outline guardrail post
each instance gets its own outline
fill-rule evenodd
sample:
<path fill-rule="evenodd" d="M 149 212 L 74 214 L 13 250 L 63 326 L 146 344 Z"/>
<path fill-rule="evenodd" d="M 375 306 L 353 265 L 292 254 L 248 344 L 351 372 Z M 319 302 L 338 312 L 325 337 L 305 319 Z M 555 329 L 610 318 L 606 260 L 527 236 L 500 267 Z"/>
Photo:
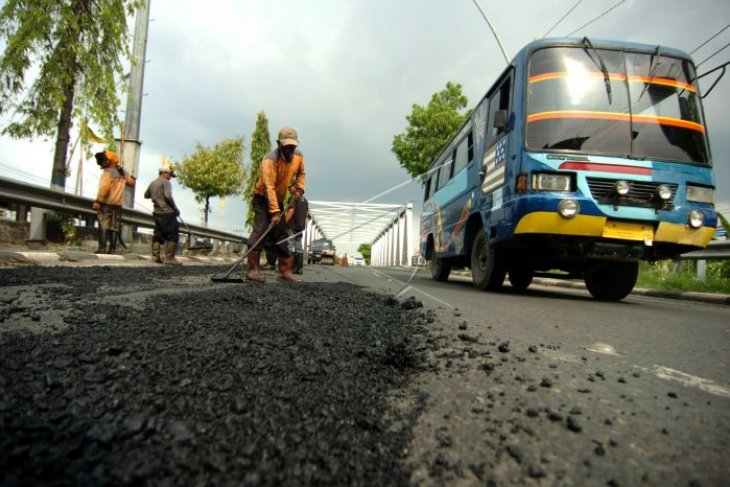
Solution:
<path fill-rule="evenodd" d="M 699 280 L 705 280 L 706 278 L 707 262 L 706 260 L 698 260 L 697 262 L 696 271 L 696 275 Z"/>
<path fill-rule="evenodd" d="M 16 221 L 19 222 L 26 222 L 27 220 L 28 210 L 27 206 L 19 204 L 18 206 L 17 204 L 16 217 Z"/>
<path fill-rule="evenodd" d="M 45 222 L 46 210 L 41 208 L 33 207 L 31 209 L 31 216 L 29 236 L 29 241 L 42 242 L 46 241 L 46 227 Z"/>

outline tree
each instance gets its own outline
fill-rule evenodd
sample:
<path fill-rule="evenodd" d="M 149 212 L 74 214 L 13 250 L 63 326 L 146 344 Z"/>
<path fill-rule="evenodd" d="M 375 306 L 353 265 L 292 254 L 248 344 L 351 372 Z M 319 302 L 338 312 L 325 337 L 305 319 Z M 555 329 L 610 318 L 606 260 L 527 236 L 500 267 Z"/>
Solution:
<path fill-rule="evenodd" d="M 254 213 L 251 204 L 251 196 L 260 176 L 260 168 L 263 157 L 270 151 L 272 146 L 268 126 L 268 120 L 264 112 L 260 111 L 257 115 L 255 129 L 252 135 L 252 140 L 250 150 L 251 167 L 244 191 L 244 197 L 247 198 L 248 207 L 246 223 L 249 227 L 253 227 L 254 217 Z"/>
<path fill-rule="evenodd" d="M 435 159 L 440 151 L 468 117 L 469 113 L 459 113 L 467 106 L 468 100 L 462 93 L 462 86 L 457 83 L 447 82 L 445 89 L 432 95 L 431 99 L 426 108 L 414 103 L 411 115 L 405 117 L 409 123 L 405 133 L 394 136 L 392 148 L 401 166 L 406 169 L 414 178 L 426 172 L 430 163 Z"/>
<path fill-rule="evenodd" d="M 240 194 L 246 175 L 244 164 L 244 141 L 242 137 L 232 139 L 227 139 L 217 144 L 212 148 L 206 147 L 198 142 L 194 153 L 183 160 L 182 164 L 176 165 L 176 171 L 181 185 L 190 189 L 195 193 L 195 198 L 198 203 L 204 203 L 204 218 L 206 225 L 211 211 L 210 198 Z"/>
<path fill-rule="evenodd" d="M 364 244 L 360 244 L 357 250 L 363 257 L 367 265 L 370 265 L 372 248 L 372 244 L 368 243 L 362 243 Z"/>
<path fill-rule="evenodd" d="M 98 124 L 109 141 L 113 140 L 113 127 L 118 124 L 117 108 L 119 104 L 115 78 L 124 76 L 122 57 L 130 58 L 127 42 L 127 17 L 143 4 L 142 0 L 7 0 L 0 11 L 0 39 L 5 41 L 6 46 L 0 62 L 0 115 L 11 115 L 11 122 L 0 132 L 15 138 L 56 137 L 51 183 L 52 187 L 64 188 L 67 174 L 66 164 L 72 119 L 82 115 Z M 36 67 L 40 70 L 29 87 L 27 80 Z"/>

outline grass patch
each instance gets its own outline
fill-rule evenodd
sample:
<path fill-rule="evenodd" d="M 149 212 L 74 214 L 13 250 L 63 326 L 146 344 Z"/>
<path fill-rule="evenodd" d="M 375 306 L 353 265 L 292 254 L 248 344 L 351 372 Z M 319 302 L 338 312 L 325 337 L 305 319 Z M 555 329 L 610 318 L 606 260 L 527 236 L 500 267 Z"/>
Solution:
<path fill-rule="evenodd" d="M 696 261 L 683 261 L 681 268 L 677 273 L 674 261 L 660 261 L 655 263 L 641 262 L 636 287 L 643 288 L 701 292 L 730 294 L 730 261 L 724 261 L 708 262 L 705 280 L 699 280 L 696 276 Z"/>

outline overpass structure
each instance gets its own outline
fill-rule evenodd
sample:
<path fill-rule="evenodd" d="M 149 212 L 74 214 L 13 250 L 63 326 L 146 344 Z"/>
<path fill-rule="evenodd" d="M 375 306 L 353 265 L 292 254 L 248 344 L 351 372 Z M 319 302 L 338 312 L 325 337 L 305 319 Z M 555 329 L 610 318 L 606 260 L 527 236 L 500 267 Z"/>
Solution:
<path fill-rule="evenodd" d="M 305 248 L 314 240 L 324 238 L 331 240 L 337 245 L 345 243 L 350 244 L 356 248 L 361 244 L 368 243 L 372 244 L 371 265 L 378 266 L 409 266 L 412 259 L 415 241 L 412 217 L 412 203 L 402 204 L 387 204 L 322 201 L 309 201 L 309 210 L 310 216 L 304 236 Z"/>

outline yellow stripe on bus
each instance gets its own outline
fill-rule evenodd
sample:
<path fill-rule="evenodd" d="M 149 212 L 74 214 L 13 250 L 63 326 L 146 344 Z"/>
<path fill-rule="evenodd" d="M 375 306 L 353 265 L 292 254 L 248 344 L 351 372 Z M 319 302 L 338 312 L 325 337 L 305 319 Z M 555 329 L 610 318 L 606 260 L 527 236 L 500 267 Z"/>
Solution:
<path fill-rule="evenodd" d="M 629 76 L 628 79 L 631 82 L 635 82 L 665 86 L 683 89 L 695 93 L 696 89 L 693 85 L 680 81 L 669 78 L 642 76 Z M 529 83 L 538 83 L 546 80 L 569 78 L 575 75 L 566 71 L 560 72 L 550 72 L 532 76 L 529 79 Z M 609 73 L 609 79 L 613 80 L 622 81 L 626 80 L 627 76 L 621 73 Z M 599 80 L 603 80 L 604 76 L 602 72 L 593 71 L 585 74 L 591 77 Z"/>
<path fill-rule="evenodd" d="M 696 229 L 689 228 L 687 225 L 664 222 L 660 222 L 657 230 L 655 234 L 655 241 L 660 242 L 667 242 L 685 245 L 691 245 L 699 247 L 706 247 L 709 243 L 715 233 L 715 229 L 708 227 L 703 227 Z"/>
<path fill-rule="evenodd" d="M 544 120 L 567 118 L 572 119 L 591 119 L 610 120 L 639 123 L 657 123 L 655 124 L 674 126 L 689 129 L 704 133 L 705 129 L 703 125 L 693 122 L 675 118 L 658 116 L 644 115 L 632 115 L 625 113 L 594 111 L 550 111 L 531 114 L 527 118 L 528 123 Z"/>
<path fill-rule="evenodd" d="M 565 219 L 555 212 L 532 212 L 522 217 L 515 228 L 514 234 L 532 233 L 574 235 L 583 236 L 592 236 L 601 237 L 603 230 L 606 221 L 606 217 L 583 215 L 578 215 L 570 219 Z"/>
<path fill-rule="evenodd" d="M 606 217 L 587 215 L 578 215 L 571 219 L 565 219 L 555 212 L 532 212 L 522 217 L 515 228 L 514 234 L 547 234 L 602 237 L 610 235 L 616 224 L 615 222 L 609 222 Z M 710 227 L 702 227 L 698 229 L 692 229 L 686 225 L 666 222 L 659 222 L 658 228 L 654 233 L 653 241 L 658 242 L 674 243 L 682 245 L 689 245 L 702 248 L 706 247 L 712 238 L 715 230 Z M 637 236 L 628 240 L 642 240 L 650 236 L 645 230 L 635 232 Z M 644 224 L 637 224 L 637 226 L 647 226 Z"/>

